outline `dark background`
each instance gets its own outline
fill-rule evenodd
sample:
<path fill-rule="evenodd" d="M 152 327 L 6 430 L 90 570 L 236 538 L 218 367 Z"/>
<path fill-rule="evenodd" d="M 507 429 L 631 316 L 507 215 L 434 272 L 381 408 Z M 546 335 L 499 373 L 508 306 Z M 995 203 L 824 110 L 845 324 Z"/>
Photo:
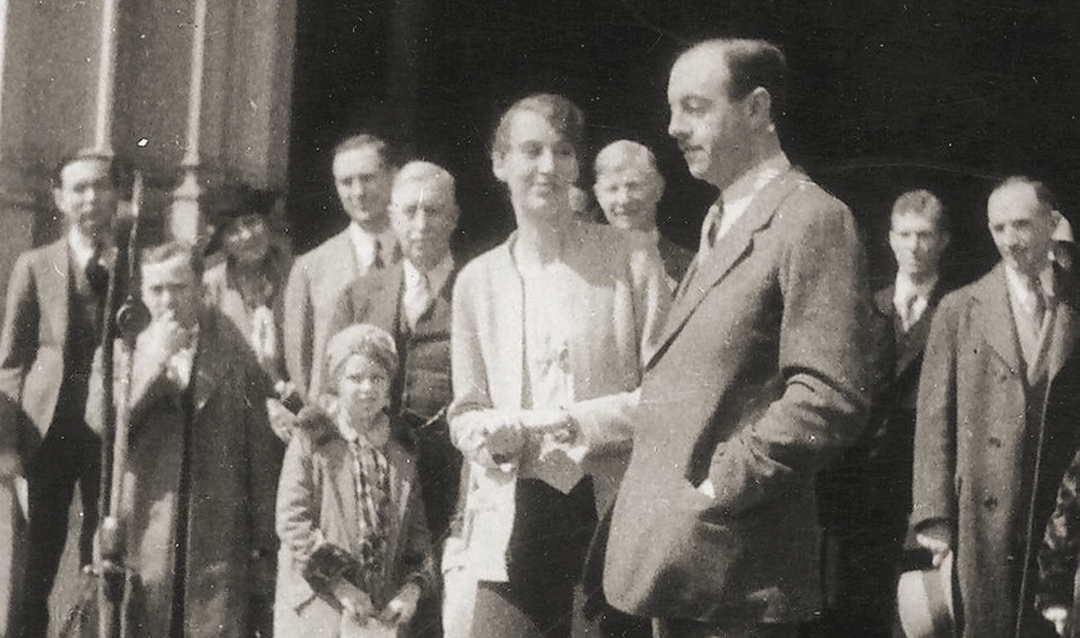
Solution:
<path fill-rule="evenodd" d="M 441 163 L 457 176 L 463 217 L 455 242 L 467 257 L 498 243 L 514 226 L 508 199 L 490 170 L 489 141 L 497 116 L 516 99 L 537 90 L 564 93 L 584 109 L 589 125 L 589 147 L 583 161 L 582 185 L 592 184 L 591 163 L 597 149 L 623 136 L 652 147 L 669 185 L 661 206 L 661 230 L 688 246 L 695 246 L 701 218 L 714 193 L 691 177 L 667 133 L 666 80 L 677 52 L 701 38 L 725 35 L 766 37 L 785 50 L 791 72 L 788 107 L 779 124 L 788 155 L 852 208 L 867 237 L 876 286 L 885 284 L 893 268 L 885 240 L 890 203 L 902 190 L 924 186 L 937 192 L 951 212 L 955 235 L 948 274 L 962 282 L 982 273 L 996 258 L 984 221 L 986 198 L 996 178 L 1017 172 L 1045 180 L 1059 197 L 1064 215 L 1079 220 L 1080 186 L 1074 180 L 1080 131 L 1075 115 L 1080 86 L 1080 54 L 1072 36 L 1080 26 L 1080 6 L 1072 0 L 1034 2 L 930 0 L 838 0 L 834 1 L 704 0 L 413 0 L 408 14 L 410 38 L 397 38 L 402 19 L 385 0 L 328 0 L 299 7 L 288 208 L 298 251 L 305 251 L 345 225 L 330 178 L 330 148 L 345 135 L 367 128 L 390 138 L 407 158 L 420 157 Z M 404 55 L 417 89 L 415 103 L 404 108 L 395 93 L 395 62 Z"/>

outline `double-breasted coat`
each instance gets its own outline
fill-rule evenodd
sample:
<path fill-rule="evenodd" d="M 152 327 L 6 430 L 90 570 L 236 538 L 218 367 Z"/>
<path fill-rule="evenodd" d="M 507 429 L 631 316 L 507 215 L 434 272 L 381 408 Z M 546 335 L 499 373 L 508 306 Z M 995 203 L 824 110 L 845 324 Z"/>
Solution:
<path fill-rule="evenodd" d="M 1080 289 L 1074 278 L 1060 270 L 1055 273 L 1055 308 L 1049 333 L 1045 419 L 1029 406 L 1042 403 L 1042 392 L 1030 388 L 1010 304 L 1005 268 L 1000 264 L 981 279 L 944 297 L 934 317 L 924 357 L 918 399 L 911 526 L 917 531 L 930 523 L 945 523 L 955 530 L 956 565 L 965 638 L 992 638 L 1016 635 L 1017 614 L 1033 614 L 1034 562 L 1032 540 L 1040 540 L 1064 472 L 1080 438 L 1076 415 L 1080 414 L 1080 365 L 1074 345 L 1080 325 Z M 1044 635 L 1051 628 L 1035 617 L 1019 635 Z M 1022 596 L 1021 588 L 1026 575 L 1028 583 Z"/>

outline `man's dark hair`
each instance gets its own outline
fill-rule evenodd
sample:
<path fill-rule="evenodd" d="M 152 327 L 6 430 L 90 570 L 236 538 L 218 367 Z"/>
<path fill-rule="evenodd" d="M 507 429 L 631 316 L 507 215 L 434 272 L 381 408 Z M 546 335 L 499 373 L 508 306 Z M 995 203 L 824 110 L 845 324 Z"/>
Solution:
<path fill-rule="evenodd" d="M 175 240 L 144 248 L 140 254 L 141 260 L 140 264 L 143 268 L 147 265 L 158 264 L 168 261 L 178 256 L 182 256 L 186 258 L 194 274 L 196 282 L 200 281 L 203 273 L 204 265 L 202 253 L 192 244 L 178 240 Z"/>
<path fill-rule="evenodd" d="M 115 187 L 119 188 L 121 180 L 119 165 L 115 156 L 97 149 L 84 148 L 63 157 L 55 166 L 50 178 L 52 189 L 59 189 L 63 187 L 62 172 L 67 166 L 78 161 L 89 160 L 98 160 L 107 164 L 111 183 Z"/>
<path fill-rule="evenodd" d="M 774 123 L 784 112 L 787 96 L 787 66 L 785 56 L 778 47 L 764 40 L 743 39 L 719 40 L 722 45 L 729 75 L 728 88 L 728 97 L 733 101 L 741 100 L 758 87 L 762 87 L 769 93 L 771 100 L 771 116 Z"/>
<path fill-rule="evenodd" d="M 359 133 L 350 136 L 342 140 L 335 145 L 331 157 L 335 158 L 340 154 L 347 151 L 365 148 L 373 148 L 379 157 L 385 169 L 391 171 L 395 168 L 395 164 L 390 154 L 390 149 L 387 143 L 381 138 L 369 133 Z"/>

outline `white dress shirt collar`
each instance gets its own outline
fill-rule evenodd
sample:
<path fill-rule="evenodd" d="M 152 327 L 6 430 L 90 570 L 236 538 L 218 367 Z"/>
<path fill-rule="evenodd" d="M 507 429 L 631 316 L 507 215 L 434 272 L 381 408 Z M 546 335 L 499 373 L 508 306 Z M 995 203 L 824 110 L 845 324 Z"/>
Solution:
<path fill-rule="evenodd" d="M 896 278 L 895 287 L 894 302 L 900 303 L 913 296 L 923 299 L 928 299 L 937 284 L 940 277 L 936 275 L 920 283 L 915 283 L 908 274 L 898 272 Z"/>
<path fill-rule="evenodd" d="M 449 278 L 454 266 L 453 257 L 448 253 L 437 265 L 425 273 L 428 281 L 429 289 L 433 297 L 438 295 Z M 412 289 L 419 285 L 421 277 L 420 271 L 407 259 L 402 259 L 406 291 Z"/>
<path fill-rule="evenodd" d="M 66 237 L 68 245 L 77 267 L 81 270 L 85 270 L 95 251 L 94 241 L 87 237 L 76 227 L 71 227 Z M 101 260 L 105 266 L 111 266 L 115 258 L 115 248 L 107 243 L 103 243 L 103 249 L 101 255 Z"/>
<path fill-rule="evenodd" d="M 905 323 L 903 330 L 907 330 L 918 321 L 929 306 L 929 299 L 940 277 L 935 276 L 920 283 L 914 283 L 907 273 L 898 272 L 896 279 L 893 303 L 897 313 Z M 910 316 L 906 316 L 909 300 L 913 300 L 910 306 Z"/>
<path fill-rule="evenodd" d="M 1035 307 L 1036 301 L 1032 292 L 1026 283 L 1028 278 L 1006 264 L 1005 271 L 1010 297 L 1014 303 L 1019 303 L 1024 310 L 1030 313 Z M 1054 296 L 1054 276 L 1052 262 L 1047 264 L 1038 276 L 1039 286 L 1048 307 Z"/>
<path fill-rule="evenodd" d="M 790 169 L 791 164 L 786 155 L 781 151 L 756 165 L 737 179 L 722 192 L 723 209 L 716 237 L 722 237 L 746 211 L 753 199 L 769 182 Z"/>
<path fill-rule="evenodd" d="M 197 323 L 191 330 L 191 338 L 188 345 L 173 353 L 167 362 L 166 374 L 181 390 L 186 389 L 190 384 L 199 335 L 199 328 Z"/>
<path fill-rule="evenodd" d="M 380 255 L 384 265 L 388 265 L 394 262 L 395 254 L 396 238 L 391 228 L 377 234 L 371 233 L 354 223 L 350 223 L 348 230 L 354 249 L 358 273 L 365 274 L 371 270 L 376 258 L 376 254 Z"/>

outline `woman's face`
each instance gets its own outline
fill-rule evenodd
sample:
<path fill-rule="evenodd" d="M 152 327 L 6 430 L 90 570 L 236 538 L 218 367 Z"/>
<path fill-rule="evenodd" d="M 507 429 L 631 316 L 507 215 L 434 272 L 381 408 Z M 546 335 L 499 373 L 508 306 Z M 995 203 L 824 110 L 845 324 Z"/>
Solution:
<path fill-rule="evenodd" d="M 496 177 L 508 185 L 512 203 L 518 216 L 538 214 L 548 217 L 554 214 L 570 214 L 569 197 L 570 188 L 577 180 L 579 171 L 577 155 L 572 144 L 541 115 L 527 110 L 520 110 L 514 115 L 509 128 L 507 149 L 493 157 L 493 171 Z"/>
<path fill-rule="evenodd" d="M 224 237 L 224 247 L 228 255 L 239 262 L 247 264 L 260 262 L 265 256 L 270 246 L 270 233 L 264 218 L 257 214 L 247 214 L 232 220 L 226 227 Z"/>
<path fill-rule="evenodd" d="M 350 418 L 350 422 L 370 425 L 378 415 L 389 403 L 390 378 L 386 370 L 377 362 L 362 354 L 352 354 L 343 364 L 337 385 L 339 404 L 346 411 Z"/>

